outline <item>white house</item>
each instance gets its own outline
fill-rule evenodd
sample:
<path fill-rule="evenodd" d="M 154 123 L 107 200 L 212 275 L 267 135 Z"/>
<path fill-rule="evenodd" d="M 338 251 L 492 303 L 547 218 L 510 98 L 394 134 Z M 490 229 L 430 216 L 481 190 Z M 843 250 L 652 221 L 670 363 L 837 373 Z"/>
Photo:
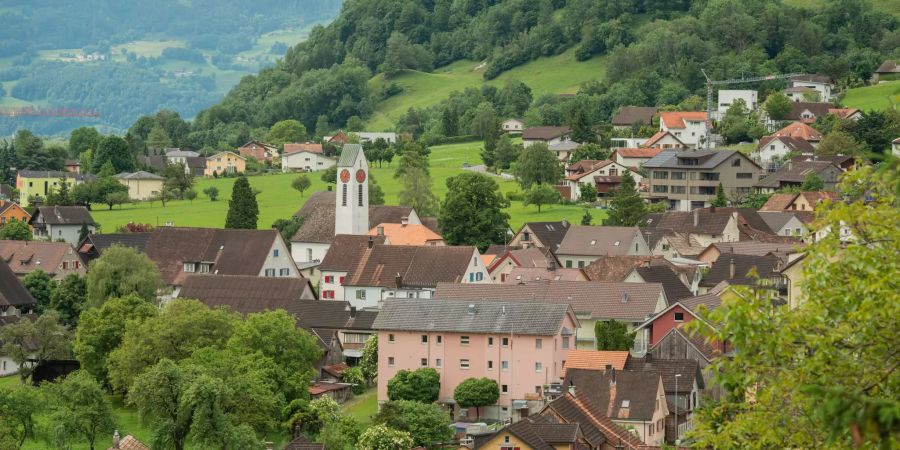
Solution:
<path fill-rule="evenodd" d="M 782 212 L 774 211 L 763 211 L 758 214 L 775 235 L 786 236 L 805 237 L 808 231 L 805 223 L 797 217 L 796 213 L 787 211 Z"/>
<path fill-rule="evenodd" d="M 756 148 L 751 154 L 751 158 L 761 166 L 771 172 L 777 170 L 779 166 L 778 161 L 783 162 L 787 155 L 794 153 L 795 156 L 804 155 L 813 155 L 815 148 L 811 143 L 802 139 L 789 136 L 779 136 L 774 135 L 761 138 Z"/>
<path fill-rule="evenodd" d="M 285 153 L 281 158 L 282 168 L 283 172 L 296 171 L 316 171 L 328 169 L 336 164 L 336 160 L 321 153 L 308 150 L 303 150 L 293 153 Z"/>
<path fill-rule="evenodd" d="M 516 118 L 510 118 L 503 121 L 501 125 L 501 128 L 504 132 L 514 134 L 522 133 L 525 124 L 523 120 Z"/>
<path fill-rule="evenodd" d="M 660 130 L 644 142 L 641 147 L 664 149 L 677 149 L 686 147 L 685 143 L 678 138 L 671 132 Z"/>
<path fill-rule="evenodd" d="M 566 176 L 565 185 L 570 187 L 571 196 L 570 200 L 577 200 L 581 194 L 581 186 L 584 184 L 590 184 L 594 185 L 601 196 L 618 187 L 625 172 L 630 172 L 636 183 L 640 183 L 644 178 L 638 173 L 621 164 L 607 160 L 595 161 L 590 166 L 573 170 L 566 169 L 570 174 Z"/>
<path fill-rule="evenodd" d="M 720 119 L 724 116 L 728 109 L 734 104 L 736 100 L 743 100 L 748 111 L 755 111 L 758 107 L 758 92 L 755 90 L 723 90 L 718 90 L 717 118 Z"/>
<path fill-rule="evenodd" d="M 388 143 L 392 144 L 397 142 L 397 134 L 392 132 L 355 132 L 350 134 L 356 134 L 359 138 L 361 143 L 374 142 L 380 138 Z"/>
<path fill-rule="evenodd" d="M 603 256 L 649 256 L 651 251 L 647 242 L 638 227 L 590 226 L 571 226 L 555 253 L 560 262 L 567 268 L 583 268 Z"/>
<path fill-rule="evenodd" d="M 187 167 L 188 165 L 188 158 L 195 158 L 201 156 L 198 152 L 182 150 L 177 148 L 172 149 L 166 149 L 165 156 L 168 163 L 173 164 L 182 164 Z"/>
<path fill-rule="evenodd" d="M 613 150 L 610 159 L 623 166 L 630 168 L 640 168 L 645 162 L 659 154 L 663 150 L 660 148 L 618 148 Z"/>
<path fill-rule="evenodd" d="M 821 102 L 828 102 L 832 100 L 832 95 L 834 87 L 834 84 L 829 77 L 820 75 L 804 75 L 791 78 L 790 88 L 807 88 L 818 92 Z"/>
<path fill-rule="evenodd" d="M 667 131 L 673 134 L 676 138 L 687 146 L 697 148 L 702 144 L 705 138 L 705 130 L 706 112 L 662 112 L 660 115 L 660 131 Z"/>
<path fill-rule="evenodd" d="M 568 135 L 571 131 L 569 127 L 545 126 L 537 127 L 524 129 L 522 135 L 524 148 L 528 148 L 535 143 L 542 142 L 549 146 L 570 140 Z"/>
<path fill-rule="evenodd" d="M 78 245 L 82 228 L 86 228 L 89 233 L 93 233 L 97 227 L 89 211 L 83 206 L 42 206 L 33 214 L 29 222 L 32 227 L 33 236 L 37 239 L 56 241 L 64 241 L 72 245 Z"/>
<path fill-rule="evenodd" d="M 648 141 L 648 138 L 625 138 L 615 137 L 610 139 L 610 148 L 614 150 L 620 148 L 635 148 L 644 147 L 646 142 Z"/>

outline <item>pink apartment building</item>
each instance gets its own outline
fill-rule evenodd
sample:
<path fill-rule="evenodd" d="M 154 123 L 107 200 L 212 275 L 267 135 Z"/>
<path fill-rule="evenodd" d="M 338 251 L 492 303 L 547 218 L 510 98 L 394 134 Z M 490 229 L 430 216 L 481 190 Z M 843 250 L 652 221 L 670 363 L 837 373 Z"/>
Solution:
<path fill-rule="evenodd" d="M 543 394 L 550 383 L 559 383 L 568 349 L 575 348 L 575 332 L 579 325 L 573 310 L 566 304 L 418 299 L 392 299 L 386 301 L 373 326 L 378 334 L 378 402 L 387 401 L 387 383 L 400 369 L 413 370 L 423 367 L 433 367 L 441 375 L 441 387 L 438 402 L 449 406 L 457 417 L 463 415 L 452 398 L 455 387 L 465 379 L 486 377 L 496 380 L 501 392 L 497 406 L 480 408 L 481 417 L 518 420 L 525 415 L 539 411 Z"/>

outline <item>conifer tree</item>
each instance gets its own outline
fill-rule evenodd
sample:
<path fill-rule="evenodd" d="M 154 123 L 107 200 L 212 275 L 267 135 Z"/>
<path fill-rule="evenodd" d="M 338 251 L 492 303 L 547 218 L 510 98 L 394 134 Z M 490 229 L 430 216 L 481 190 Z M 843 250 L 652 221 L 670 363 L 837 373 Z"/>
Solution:
<path fill-rule="evenodd" d="M 620 186 L 615 192 L 609 208 L 609 213 L 608 218 L 604 221 L 604 225 L 611 226 L 637 226 L 643 224 L 647 214 L 646 206 L 636 190 L 636 183 L 630 172 L 626 171 L 622 178 Z"/>
<path fill-rule="evenodd" d="M 721 182 L 717 186 L 716 192 L 716 196 L 711 203 L 712 206 L 719 207 L 727 207 L 727 199 L 725 195 L 723 186 Z"/>
<path fill-rule="evenodd" d="M 229 208 L 226 219 L 225 228 L 234 229 L 256 229 L 258 220 L 259 211 L 255 193 L 251 189 L 248 179 L 244 176 L 239 176 L 235 182 L 233 187 L 231 199 L 229 201 Z"/>

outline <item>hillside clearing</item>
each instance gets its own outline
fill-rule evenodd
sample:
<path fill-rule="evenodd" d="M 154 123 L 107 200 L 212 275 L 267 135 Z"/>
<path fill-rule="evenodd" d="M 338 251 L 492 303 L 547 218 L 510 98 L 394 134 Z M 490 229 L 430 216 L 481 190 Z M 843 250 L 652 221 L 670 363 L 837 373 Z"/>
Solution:
<path fill-rule="evenodd" d="M 842 103 L 847 107 L 860 109 L 865 111 L 872 110 L 882 110 L 900 104 L 900 80 L 885 82 L 876 85 L 857 88 L 848 90 L 843 99 Z"/>

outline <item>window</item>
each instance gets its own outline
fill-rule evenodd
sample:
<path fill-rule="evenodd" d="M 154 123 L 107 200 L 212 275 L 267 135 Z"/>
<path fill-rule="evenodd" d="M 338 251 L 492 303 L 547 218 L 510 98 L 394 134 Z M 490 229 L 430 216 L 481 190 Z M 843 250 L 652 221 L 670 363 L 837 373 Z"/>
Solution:
<path fill-rule="evenodd" d="M 347 184 L 343 182 L 342 187 L 342 206 L 347 206 L 347 198 L 348 194 L 347 189 Z"/>
<path fill-rule="evenodd" d="M 475 281 L 482 281 L 483 279 L 483 273 L 481 272 L 479 272 L 475 274 Z"/>
<path fill-rule="evenodd" d="M 427 367 L 428 365 L 428 359 L 426 358 L 421 358 L 420 363 L 421 367 Z"/>
<path fill-rule="evenodd" d="M 421 335 L 421 343 L 423 344 L 427 344 L 428 342 L 428 335 Z"/>
<path fill-rule="evenodd" d="M 675 312 L 674 315 L 674 320 L 677 322 L 681 322 L 684 320 L 684 316 L 683 312 Z"/>
<path fill-rule="evenodd" d="M 470 341 L 469 336 L 460 336 L 460 345 L 467 346 L 468 346 Z"/>
<path fill-rule="evenodd" d="M 668 179 L 669 172 L 665 171 L 653 171 L 653 178 L 656 179 Z"/>
<path fill-rule="evenodd" d="M 667 193 L 668 191 L 668 185 L 653 185 L 653 192 L 656 193 Z"/>
<path fill-rule="evenodd" d="M 275 269 L 273 268 L 271 269 L 265 269 L 265 276 L 270 277 L 274 277 L 275 275 Z"/>
<path fill-rule="evenodd" d="M 507 361 L 501 361 L 501 369 L 504 370 L 504 371 L 509 369 L 509 362 Z"/>
<path fill-rule="evenodd" d="M 679 171 L 675 171 L 671 172 L 671 179 L 674 180 L 684 180 L 685 178 L 685 172 Z"/>
<path fill-rule="evenodd" d="M 395 342 L 395 335 L 392 333 L 388 335 L 388 341 L 391 342 Z"/>
<path fill-rule="evenodd" d="M 313 253 L 312 249 L 307 249 L 307 261 L 312 261 L 313 259 L 312 255 Z"/>
<path fill-rule="evenodd" d="M 566 264 L 566 268 L 572 268 L 572 262 L 571 260 L 567 260 L 565 264 Z"/>
<path fill-rule="evenodd" d="M 621 407 L 624 408 L 629 408 L 630 406 L 630 400 L 622 400 Z M 657 401 L 657 407 L 658 405 L 658 399 Z"/>
<path fill-rule="evenodd" d="M 505 348 L 505 347 L 509 347 L 509 339 L 508 337 L 505 337 L 501 338 L 501 346 Z"/>
<path fill-rule="evenodd" d="M 530 233 L 528 232 L 524 232 L 523 235 L 523 241 L 528 242 L 530 241 Z"/>
<path fill-rule="evenodd" d="M 535 349 L 542 349 L 542 339 L 539 338 L 535 340 Z"/>
<path fill-rule="evenodd" d="M 395 358 L 393 357 L 388 357 L 388 365 L 389 367 L 393 367 L 395 364 Z"/>
<path fill-rule="evenodd" d="M 568 349 L 570 344 L 570 339 L 568 336 L 564 336 L 562 339 L 562 348 L 564 349 Z"/>
<path fill-rule="evenodd" d="M 439 358 L 438 357 L 435 361 L 435 367 L 437 368 L 441 368 L 442 366 L 442 360 Z"/>
<path fill-rule="evenodd" d="M 329 284 L 334 282 L 334 276 L 324 276 L 324 282 Z"/>
<path fill-rule="evenodd" d="M 734 158 L 736 159 L 732 160 L 732 167 L 740 167 L 741 165 L 741 159 L 739 158 Z"/>
<path fill-rule="evenodd" d="M 469 360 L 467 359 L 461 359 L 460 362 L 460 369 L 468 370 L 470 366 Z"/>
<path fill-rule="evenodd" d="M 492 337 L 488 337 L 488 346 L 491 347 L 494 345 L 494 338 Z"/>
<path fill-rule="evenodd" d="M 273 249 L 273 257 L 279 257 L 279 249 Z"/>
<path fill-rule="evenodd" d="M 492 370 L 493 368 L 493 362 L 492 360 L 488 360 L 487 363 L 487 368 L 488 370 Z"/>
<path fill-rule="evenodd" d="M 670 193 L 675 194 L 684 194 L 686 191 L 685 186 L 670 186 Z"/>
<path fill-rule="evenodd" d="M 752 173 L 746 173 L 740 172 L 736 174 L 736 178 L 739 179 L 752 179 Z"/>
<path fill-rule="evenodd" d="M 358 184 L 358 206 L 363 206 L 363 184 L 359 183 L 361 184 Z"/>
<path fill-rule="evenodd" d="M 542 372 L 542 363 L 540 362 L 536 362 L 535 365 L 535 372 Z"/>
<path fill-rule="evenodd" d="M 191 272 L 189 273 L 195 272 L 195 263 L 191 263 L 188 262 L 184 263 L 184 272 Z"/>
<path fill-rule="evenodd" d="M 578 261 L 578 268 L 580 268 L 580 269 L 585 267 L 585 261 Z"/>
<path fill-rule="evenodd" d="M 443 336 L 440 335 L 436 336 L 436 343 L 437 345 L 441 345 L 442 343 L 442 337 Z"/>
<path fill-rule="evenodd" d="M 343 285 L 345 278 L 346 277 L 342 276 L 340 277 L 339 278 L 339 284 L 342 285 Z"/>
<path fill-rule="evenodd" d="M 474 275 L 476 274 L 472 273 L 469 273 L 469 282 L 473 282 L 475 281 L 474 279 Z"/>
<path fill-rule="evenodd" d="M 322 298 L 329 299 L 333 299 L 334 297 L 334 291 L 332 290 L 323 290 L 322 293 Z"/>
<path fill-rule="evenodd" d="M 281 276 L 286 277 L 290 275 L 290 269 L 286 268 L 283 268 L 279 269 L 279 276 Z"/>
<path fill-rule="evenodd" d="M 361 289 L 357 290 L 355 295 L 356 299 L 361 300 L 365 300 L 366 298 L 366 291 Z"/>
<path fill-rule="evenodd" d="M 508 392 L 508 385 L 504 384 L 502 385 L 501 386 L 501 393 L 503 394 L 507 394 Z"/>

